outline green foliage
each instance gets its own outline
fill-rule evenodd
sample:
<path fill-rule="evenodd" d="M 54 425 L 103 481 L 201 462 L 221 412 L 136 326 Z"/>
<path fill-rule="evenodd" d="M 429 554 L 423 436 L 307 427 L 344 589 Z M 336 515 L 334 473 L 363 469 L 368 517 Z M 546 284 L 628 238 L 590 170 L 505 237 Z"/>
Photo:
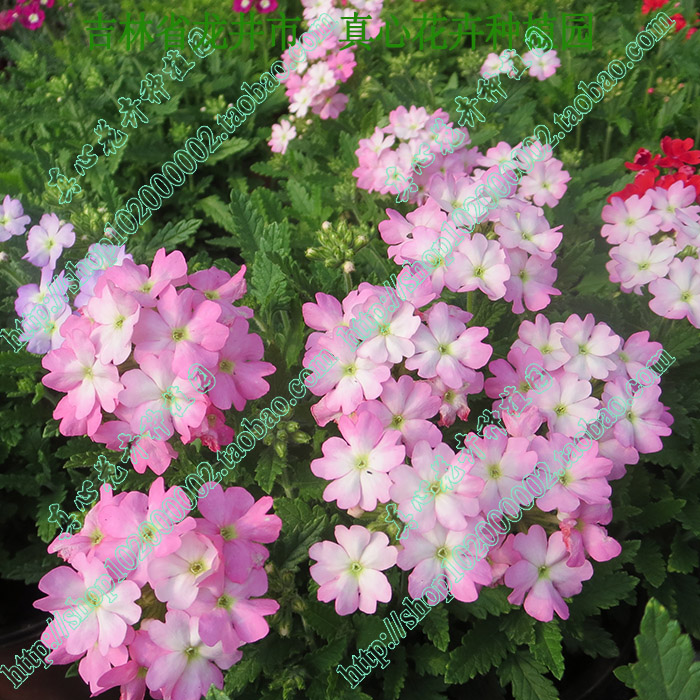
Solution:
<path fill-rule="evenodd" d="M 687 634 L 682 634 L 678 622 L 672 619 L 665 607 L 653 598 L 647 603 L 639 634 L 635 639 L 638 662 L 616 669 L 615 674 L 629 687 L 635 690 L 640 700 L 694 700 L 700 696 L 700 663 L 693 661 L 694 653 L 690 639 Z"/>

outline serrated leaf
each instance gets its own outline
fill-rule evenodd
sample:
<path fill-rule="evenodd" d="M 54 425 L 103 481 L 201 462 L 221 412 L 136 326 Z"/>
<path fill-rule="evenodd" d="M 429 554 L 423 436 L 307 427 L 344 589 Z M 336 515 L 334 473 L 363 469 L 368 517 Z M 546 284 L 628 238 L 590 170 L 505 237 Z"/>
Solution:
<path fill-rule="evenodd" d="M 485 674 L 493 667 L 499 666 L 508 653 L 516 648 L 501 633 L 498 627 L 498 620 L 491 618 L 475 622 L 471 631 L 462 638 L 460 646 L 450 653 L 445 680 L 448 684 L 465 683 L 476 676 Z"/>
<path fill-rule="evenodd" d="M 344 655 L 347 645 L 347 641 L 341 638 L 333 641 L 324 647 L 315 651 L 310 656 L 311 665 L 320 672 L 324 672 L 331 668 L 335 669 L 342 659 Z"/>
<path fill-rule="evenodd" d="M 480 619 L 484 619 L 489 615 L 493 615 L 497 616 L 510 611 L 513 607 L 507 600 L 508 592 L 503 586 L 496 588 L 484 588 L 480 591 L 478 599 L 469 605 L 469 613 L 475 617 Z"/>
<path fill-rule="evenodd" d="M 685 539 L 682 532 L 677 531 L 674 536 L 671 546 L 671 554 L 668 561 L 668 571 L 689 574 L 699 565 L 697 550 L 693 548 L 692 543 Z"/>
<path fill-rule="evenodd" d="M 202 220 L 198 219 L 179 220 L 176 224 L 169 222 L 163 226 L 160 231 L 151 236 L 147 243 L 142 239 L 139 246 L 143 253 L 147 257 L 153 257 L 159 248 L 164 248 L 168 254 L 179 245 L 188 242 L 191 237 L 193 237 L 201 225 Z"/>
<path fill-rule="evenodd" d="M 268 448 L 261 455 L 256 466 L 255 473 L 256 482 L 265 492 L 269 494 L 277 476 L 282 473 L 287 465 L 276 453 L 273 449 Z"/>
<path fill-rule="evenodd" d="M 214 222 L 222 228 L 230 233 L 236 233 L 236 229 L 234 220 L 230 210 L 226 203 L 215 195 L 211 195 L 197 202 L 197 207 L 203 211 L 205 215 L 209 216 Z"/>
<path fill-rule="evenodd" d="M 307 604 L 304 614 L 304 620 L 315 632 L 328 641 L 333 639 L 339 636 L 338 614 L 337 616 L 332 605 L 324 604 L 314 600 L 310 600 Z"/>
<path fill-rule="evenodd" d="M 206 696 L 206 700 L 231 700 L 230 696 L 226 693 L 221 690 L 219 690 L 216 686 L 212 684 Z"/>
<path fill-rule="evenodd" d="M 413 647 L 411 657 L 419 674 L 424 675 L 442 676 L 445 672 L 450 658 L 448 654 L 439 650 L 431 644 L 424 644 Z"/>
<path fill-rule="evenodd" d="M 446 651 L 449 644 L 450 637 L 449 632 L 449 617 L 447 609 L 445 605 L 431 608 L 431 611 L 423 621 L 423 627 L 424 631 L 430 640 L 436 647 L 442 651 Z"/>
<path fill-rule="evenodd" d="M 394 658 L 384 672 L 384 695 L 391 700 L 398 700 L 401 696 L 401 692 L 404 687 L 408 668 L 405 649 L 400 647 L 394 654 Z"/>
<path fill-rule="evenodd" d="M 535 637 L 534 628 L 535 620 L 521 609 L 517 609 L 507 615 L 500 618 L 499 628 L 506 636 L 510 641 L 517 645 L 524 644 L 533 644 Z"/>
<path fill-rule="evenodd" d="M 645 539 L 635 560 L 635 567 L 647 580 L 651 585 L 657 588 L 663 583 L 667 575 L 666 567 L 666 563 L 661 551 L 660 547 L 655 540 Z"/>
<path fill-rule="evenodd" d="M 251 276 L 251 291 L 258 302 L 262 307 L 274 306 L 283 306 L 290 301 L 286 277 L 278 265 L 270 260 L 264 253 L 258 252 L 255 256 Z"/>
<path fill-rule="evenodd" d="M 694 653 L 689 636 L 681 632 L 678 622 L 672 619 L 666 609 L 653 597 L 647 604 L 640 628 L 640 632 L 635 639 L 638 661 L 629 666 L 634 680 L 634 687 L 640 700 L 697 700 L 700 696 L 700 664 L 693 661 Z"/>
<path fill-rule="evenodd" d="M 530 650 L 533 655 L 539 662 L 544 664 L 556 678 L 560 680 L 563 675 L 565 666 L 562 650 L 562 635 L 557 620 L 551 622 L 537 624 L 535 631 L 535 643 L 530 646 Z"/>
<path fill-rule="evenodd" d="M 595 614 L 602 609 L 609 609 L 615 607 L 623 600 L 632 600 L 631 595 L 639 580 L 623 571 L 614 571 L 606 570 L 604 564 L 596 571 L 592 580 L 584 582 L 582 592 L 573 599 L 571 606 L 572 613 L 582 617 Z"/>
<path fill-rule="evenodd" d="M 231 189 L 229 207 L 232 217 L 235 237 L 245 259 L 252 259 L 257 249 L 257 242 L 263 230 L 264 222 L 249 200 L 247 194 Z"/>
<path fill-rule="evenodd" d="M 244 654 L 243 658 L 225 673 L 225 691 L 231 694 L 237 694 L 252 684 L 263 669 L 253 653 L 249 652 Z"/>
<path fill-rule="evenodd" d="M 502 686 L 510 683 L 515 700 L 559 700 L 559 695 L 553 683 L 543 675 L 544 668 L 528 654 L 521 652 L 508 657 L 498 669 L 498 675 Z"/>
<path fill-rule="evenodd" d="M 632 521 L 635 528 L 641 533 L 645 533 L 653 529 L 669 522 L 679 514 L 685 505 L 686 501 L 682 499 L 676 499 L 669 497 L 658 501 L 645 504 L 643 511 L 639 516 Z"/>

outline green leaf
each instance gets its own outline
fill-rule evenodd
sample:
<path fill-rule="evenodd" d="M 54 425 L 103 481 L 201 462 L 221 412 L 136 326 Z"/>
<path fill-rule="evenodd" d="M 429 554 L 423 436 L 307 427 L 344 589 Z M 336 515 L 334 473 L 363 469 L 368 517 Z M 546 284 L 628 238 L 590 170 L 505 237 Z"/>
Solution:
<path fill-rule="evenodd" d="M 645 504 L 643 511 L 638 517 L 632 520 L 633 527 L 641 533 L 645 533 L 660 526 L 668 523 L 678 515 L 686 504 L 686 500 L 669 497 L 658 501 Z"/>
<path fill-rule="evenodd" d="M 471 631 L 462 638 L 460 646 L 450 653 L 445 681 L 450 684 L 465 683 L 476 676 L 485 674 L 493 667 L 497 667 L 515 647 L 502 635 L 498 626 L 498 620 L 490 618 L 486 620 L 475 622 Z"/>
<path fill-rule="evenodd" d="M 231 700 L 230 696 L 225 693 L 212 684 L 206 696 L 206 700 Z"/>
<path fill-rule="evenodd" d="M 632 673 L 634 687 L 640 700 L 697 700 L 700 696 L 700 663 L 693 661 L 694 653 L 689 636 L 682 633 L 678 622 L 672 619 L 664 606 L 653 598 L 647 604 L 641 624 L 640 632 L 635 639 L 638 661 L 628 667 Z"/>
<path fill-rule="evenodd" d="M 530 650 L 537 661 L 544 664 L 552 673 L 556 678 L 560 680 L 564 673 L 564 659 L 562 651 L 562 636 L 557 620 L 547 623 L 540 623 L 536 625 L 535 636 L 535 643 L 530 645 Z"/>
<path fill-rule="evenodd" d="M 483 588 L 479 593 L 479 598 L 474 602 L 469 604 L 469 613 L 480 619 L 484 619 L 489 615 L 500 615 L 509 611 L 514 607 L 506 600 L 509 593 L 505 587 L 500 587 L 496 588 Z"/>
<path fill-rule="evenodd" d="M 153 258 L 158 249 L 163 248 L 169 253 L 183 243 L 187 243 L 194 235 L 201 225 L 202 219 L 188 219 L 179 221 L 175 224 L 169 222 L 157 233 L 152 236 L 146 243 L 143 238 L 139 247 L 143 252 L 144 256 Z"/>
<path fill-rule="evenodd" d="M 278 265 L 270 260 L 264 253 L 259 252 L 255 254 L 251 278 L 251 291 L 258 302 L 262 307 L 275 306 L 283 306 L 290 301 L 286 277 Z"/>
<path fill-rule="evenodd" d="M 256 481 L 265 493 L 269 494 L 277 476 L 282 473 L 287 465 L 276 453 L 273 449 L 267 448 L 261 455 L 256 466 L 255 473 Z"/>
<path fill-rule="evenodd" d="M 579 617 L 584 617 L 595 614 L 602 609 L 609 609 L 615 607 L 623 600 L 630 602 L 634 600 L 632 593 L 639 581 L 638 579 L 621 570 L 611 572 L 605 563 L 596 566 L 596 571 L 592 580 L 584 582 L 582 592 L 574 598 L 571 604 L 572 613 Z"/>
<path fill-rule="evenodd" d="M 544 667 L 533 659 L 530 655 L 523 652 L 519 652 L 508 657 L 498 669 L 498 675 L 502 686 L 510 682 L 515 700 L 558 700 L 559 695 L 553 683 L 543 675 Z"/>
<path fill-rule="evenodd" d="M 664 581 L 667 575 L 666 564 L 659 545 L 656 541 L 649 539 L 645 539 L 635 560 L 635 566 L 636 570 L 643 574 L 646 579 L 653 587 L 658 588 Z"/>
<path fill-rule="evenodd" d="M 232 215 L 234 231 L 237 244 L 240 248 L 245 259 L 252 259 L 257 249 L 257 241 L 261 235 L 264 223 L 261 217 L 250 202 L 247 193 L 231 190 L 229 208 Z"/>
<path fill-rule="evenodd" d="M 449 618 L 447 609 L 445 605 L 441 605 L 438 607 L 433 607 L 430 612 L 423 621 L 423 628 L 426 634 L 436 647 L 442 651 L 446 651 L 449 644 Z"/>
<path fill-rule="evenodd" d="M 224 688 L 227 693 L 237 696 L 243 690 L 250 687 L 259 675 L 262 670 L 262 666 L 253 653 L 250 650 L 242 659 L 226 672 Z"/>
<path fill-rule="evenodd" d="M 668 561 L 668 571 L 673 572 L 689 574 L 699 566 L 697 550 L 693 548 L 692 543 L 686 540 L 683 534 L 678 530 L 674 536 L 671 546 L 671 554 Z"/>
<path fill-rule="evenodd" d="M 516 645 L 534 643 L 535 638 L 535 634 L 534 630 L 535 620 L 526 613 L 521 608 L 513 611 L 500 619 L 499 629 L 506 635 L 508 639 Z"/>
<path fill-rule="evenodd" d="M 235 233 L 236 229 L 235 222 L 229 208 L 217 195 L 212 195 L 197 201 L 197 207 L 202 210 L 204 214 L 212 219 L 219 226 L 230 233 Z"/>
<path fill-rule="evenodd" d="M 307 604 L 304 613 L 304 620 L 314 631 L 326 640 L 331 640 L 337 637 L 339 633 L 338 617 L 332 605 L 323 604 L 315 600 L 310 600 Z"/>
<path fill-rule="evenodd" d="M 325 672 L 330 668 L 335 669 L 342 659 L 346 651 L 347 645 L 347 641 L 343 638 L 332 641 L 327 645 L 315 651 L 308 657 L 313 667 L 319 672 Z"/>
<path fill-rule="evenodd" d="M 394 658 L 384 672 L 384 691 L 385 697 L 391 700 L 397 700 L 401 697 L 402 689 L 404 688 L 408 667 L 406 660 L 406 650 L 402 647 L 394 651 Z"/>
<path fill-rule="evenodd" d="M 442 676 L 445 672 L 450 658 L 448 654 L 437 649 L 431 644 L 413 646 L 411 657 L 416 666 L 418 673 L 422 675 Z"/>

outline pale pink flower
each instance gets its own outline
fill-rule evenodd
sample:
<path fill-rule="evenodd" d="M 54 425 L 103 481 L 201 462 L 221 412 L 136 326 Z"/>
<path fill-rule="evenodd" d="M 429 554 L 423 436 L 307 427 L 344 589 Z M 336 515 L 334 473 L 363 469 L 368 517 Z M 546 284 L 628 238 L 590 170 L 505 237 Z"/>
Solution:
<path fill-rule="evenodd" d="M 552 386 L 542 393 L 530 395 L 535 405 L 546 415 L 550 431 L 556 431 L 568 435 L 576 435 L 579 431 L 578 422 L 580 418 L 586 421 L 594 420 L 597 414 L 598 400 L 591 396 L 592 388 L 590 382 L 578 379 L 576 375 L 560 370 L 561 374 L 553 379 Z"/>
<path fill-rule="evenodd" d="M 554 532 L 548 540 L 544 529 L 539 525 L 533 525 L 526 534 L 521 532 L 515 536 L 514 548 L 523 558 L 511 566 L 505 573 L 505 584 L 514 589 L 507 599 L 514 605 L 524 604 L 525 611 L 534 618 L 543 622 L 552 621 L 555 611 L 561 619 L 569 619 L 569 609 L 563 598 L 579 594 L 582 589 L 582 582 L 593 577 L 593 567 L 587 560 L 577 567 L 566 566 L 569 555 L 565 546 L 561 532 Z"/>
<path fill-rule="evenodd" d="M 556 69 L 562 65 L 555 50 L 549 50 L 544 52 L 539 51 L 535 52 L 531 51 L 526 52 L 522 57 L 523 61 L 531 63 L 528 73 L 531 77 L 536 77 L 540 81 L 544 81 L 556 73 Z"/>
<path fill-rule="evenodd" d="M 332 480 L 323 492 L 324 501 L 337 501 L 338 507 L 344 509 L 360 506 L 365 511 L 375 510 L 378 501 L 384 503 L 388 501 L 391 480 L 387 473 L 403 462 L 406 451 L 403 445 L 397 444 L 402 436 L 397 430 L 384 430 L 379 420 L 368 412 L 359 415 L 356 422 L 345 416 L 340 418 L 338 425 L 343 438 L 331 437 L 322 444 L 323 457 L 312 461 L 310 467 L 315 476 Z"/>
<path fill-rule="evenodd" d="M 607 534 L 607 530 L 603 526 L 608 524 L 612 520 L 613 512 L 610 502 L 602 504 L 589 505 L 583 503 L 574 511 L 569 514 L 560 514 L 560 529 L 563 535 L 565 545 L 570 555 L 567 566 L 581 566 L 585 558 L 587 552 L 594 560 L 599 562 L 608 561 L 618 556 L 622 550 L 620 543 Z"/>
<path fill-rule="evenodd" d="M 563 348 L 561 341 L 561 330 L 564 324 L 560 322 L 551 323 L 544 315 L 538 314 L 533 322 L 524 320 L 520 325 L 518 332 L 519 339 L 513 344 L 513 348 L 519 348 L 525 351 L 529 346 L 537 349 L 541 354 L 543 359 L 541 364 L 544 369 L 551 371 L 559 368 L 569 359 L 569 355 Z"/>
<path fill-rule="evenodd" d="M 296 129 L 287 119 L 282 119 L 279 124 L 272 125 L 272 132 L 271 139 L 267 142 L 273 152 L 284 154 L 287 149 L 289 144 L 297 135 Z"/>
<path fill-rule="evenodd" d="M 348 615 L 358 609 L 367 614 L 375 613 L 378 602 L 389 602 L 391 598 L 391 587 L 388 580 L 382 571 L 391 567 L 396 563 L 397 549 L 389 545 L 389 539 L 384 532 L 371 532 L 361 526 L 353 525 L 349 528 L 337 524 L 334 531 L 337 543 L 326 541 L 315 543 L 309 550 L 309 556 L 317 562 L 310 567 L 311 576 L 320 586 L 317 593 L 318 599 L 323 602 L 335 601 L 335 610 L 338 615 Z"/>
<path fill-rule="evenodd" d="M 482 234 L 476 234 L 470 238 L 466 237 L 454 251 L 454 261 L 448 269 L 445 275 L 445 282 L 452 291 L 464 292 L 479 289 L 492 300 L 501 299 L 506 293 L 505 281 L 510 278 L 510 270 L 505 261 L 505 252 L 501 245 L 496 241 L 486 239 Z"/>
<path fill-rule="evenodd" d="M 668 239 L 662 241 L 655 246 L 647 239 L 636 236 L 633 241 L 623 243 L 619 246 L 610 249 L 610 257 L 617 262 L 617 273 L 625 289 L 639 285 L 643 285 L 666 276 L 677 249 L 672 240 Z"/>
<path fill-rule="evenodd" d="M 661 223 L 661 218 L 657 212 L 651 210 L 653 202 L 648 191 L 644 196 L 634 195 L 625 200 L 618 197 L 613 197 L 610 204 L 603 207 L 601 217 L 608 223 L 602 227 L 601 234 L 607 239 L 609 244 L 617 244 L 627 241 L 632 241 L 637 234 L 642 234 L 647 237 L 657 232 Z"/>
<path fill-rule="evenodd" d="M 694 327 L 700 328 L 700 262 L 694 258 L 688 257 L 682 260 L 674 259 L 670 264 L 669 279 L 658 279 L 651 282 L 648 290 L 655 296 L 649 303 L 649 307 L 658 315 L 673 319 L 680 319 L 686 317 Z"/>
<path fill-rule="evenodd" d="M 5 242 L 12 236 L 22 235 L 26 231 L 26 227 L 31 221 L 30 217 L 24 214 L 21 202 L 17 199 L 11 199 L 9 195 L 6 195 L 0 207 L 0 242 Z"/>
<path fill-rule="evenodd" d="M 554 251 L 562 240 L 561 225 L 552 229 L 540 209 L 527 204 L 521 211 L 514 210 L 500 212 L 500 222 L 495 225 L 495 231 L 499 236 L 500 243 L 508 248 L 518 248 L 532 255 L 538 255 L 548 260 L 550 253 Z"/>
<path fill-rule="evenodd" d="M 611 357 L 621 344 L 621 338 L 612 331 L 608 325 L 602 322 L 596 324 L 593 314 L 587 314 L 583 320 L 576 314 L 571 314 L 561 329 L 561 343 L 571 358 L 564 365 L 565 370 L 575 373 L 582 379 L 605 379 L 611 371 L 615 370 L 615 363 Z"/>
<path fill-rule="evenodd" d="M 87 307 L 87 314 L 96 323 L 90 335 L 92 340 L 96 342 L 98 357 L 105 364 L 112 362 L 117 365 L 126 360 L 131 351 L 131 340 L 134 327 L 139 318 L 141 308 L 138 302 L 130 295 L 118 289 L 111 283 L 107 283 L 102 289 L 100 295 L 89 300 Z"/>
<path fill-rule="evenodd" d="M 676 211 L 681 208 L 686 215 L 696 215 L 700 210 L 700 206 L 694 205 L 697 194 L 695 187 L 680 181 L 675 182 L 667 189 L 660 187 L 649 189 L 647 193 L 655 209 L 655 213 L 660 218 L 659 229 L 663 231 L 670 231 L 678 226 Z"/>
<path fill-rule="evenodd" d="M 562 294 L 559 290 L 552 286 L 557 277 L 557 270 L 551 265 L 556 257 L 553 253 L 547 256 L 529 255 L 522 250 L 512 249 L 506 251 L 506 262 L 510 268 L 511 276 L 505 283 L 506 289 L 505 300 L 513 303 L 513 313 L 523 313 L 526 307 L 531 311 L 539 311 L 549 305 L 551 296 Z"/>
<path fill-rule="evenodd" d="M 207 694 L 212 684 L 219 689 L 223 689 L 223 677 L 219 668 L 226 669 L 242 658 L 242 652 L 237 650 L 228 654 L 223 652 L 221 642 L 213 646 L 209 646 L 203 643 L 197 631 L 199 619 L 179 610 L 172 610 L 166 613 L 164 623 L 154 619 L 149 626 L 148 631 L 152 640 L 159 648 L 160 653 L 148 670 L 146 677 L 147 686 L 153 692 L 161 693 L 171 700 L 191 700 Z"/>
<path fill-rule="evenodd" d="M 55 213 L 42 215 L 39 225 L 32 226 L 27 237 L 27 253 L 22 257 L 36 267 L 43 267 L 48 266 L 51 270 L 55 269 L 56 263 L 64 248 L 71 248 L 75 242 L 75 235 L 72 224 L 61 221 Z"/>
<path fill-rule="evenodd" d="M 538 206 L 546 205 L 553 208 L 564 195 L 567 189 L 566 183 L 572 178 L 568 172 L 562 169 L 562 162 L 555 159 L 541 162 L 536 162 L 531 171 L 521 179 L 519 194 L 524 197 L 533 199 L 534 203 Z"/>

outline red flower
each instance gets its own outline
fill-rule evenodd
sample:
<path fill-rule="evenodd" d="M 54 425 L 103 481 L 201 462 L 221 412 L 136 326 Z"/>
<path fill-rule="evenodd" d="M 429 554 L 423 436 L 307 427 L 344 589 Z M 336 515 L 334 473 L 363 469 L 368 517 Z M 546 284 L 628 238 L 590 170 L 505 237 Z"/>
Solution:
<path fill-rule="evenodd" d="M 609 204 L 613 197 L 619 197 L 625 200 L 633 195 L 637 194 L 641 197 L 647 190 L 655 186 L 655 179 L 659 173 L 657 169 L 642 171 L 636 175 L 634 182 L 627 185 L 621 191 L 611 194 L 607 199 Z"/>
<path fill-rule="evenodd" d="M 700 163 L 700 150 L 691 150 L 694 142 L 692 138 L 680 139 L 673 139 L 668 136 L 662 137 L 661 148 L 667 157 L 660 160 L 659 165 L 663 167 L 667 167 L 680 168 L 684 163 L 691 164 L 695 164 Z"/>
<path fill-rule="evenodd" d="M 652 170 L 661 157 L 660 155 L 652 155 L 650 151 L 644 148 L 640 148 L 635 156 L 633 163 L 628 162 L 624 163 L 629 170 L 637 171 Z"/>
<path fill-rule="evenodd" d="M 642 7 L 642 13 L 646 15 L 652 10 L 661 8 L 665 5 L 667 0 L 644 0 Z"/>
<path fill-rule="evenodd" d="M 681 13 L 676 13 L 669 18 L 676 22 L 675 27 L 675 32 L 677 33 L 681 31 L 685 27 L 687 23 L 684 17 Z"/>
<path fill-rule="evenodd" d="M 693 27 L 689 29 L 686 34 L 686 40 L 690 38 L 694 33 L 698 31 L 698 27 Z"/>

